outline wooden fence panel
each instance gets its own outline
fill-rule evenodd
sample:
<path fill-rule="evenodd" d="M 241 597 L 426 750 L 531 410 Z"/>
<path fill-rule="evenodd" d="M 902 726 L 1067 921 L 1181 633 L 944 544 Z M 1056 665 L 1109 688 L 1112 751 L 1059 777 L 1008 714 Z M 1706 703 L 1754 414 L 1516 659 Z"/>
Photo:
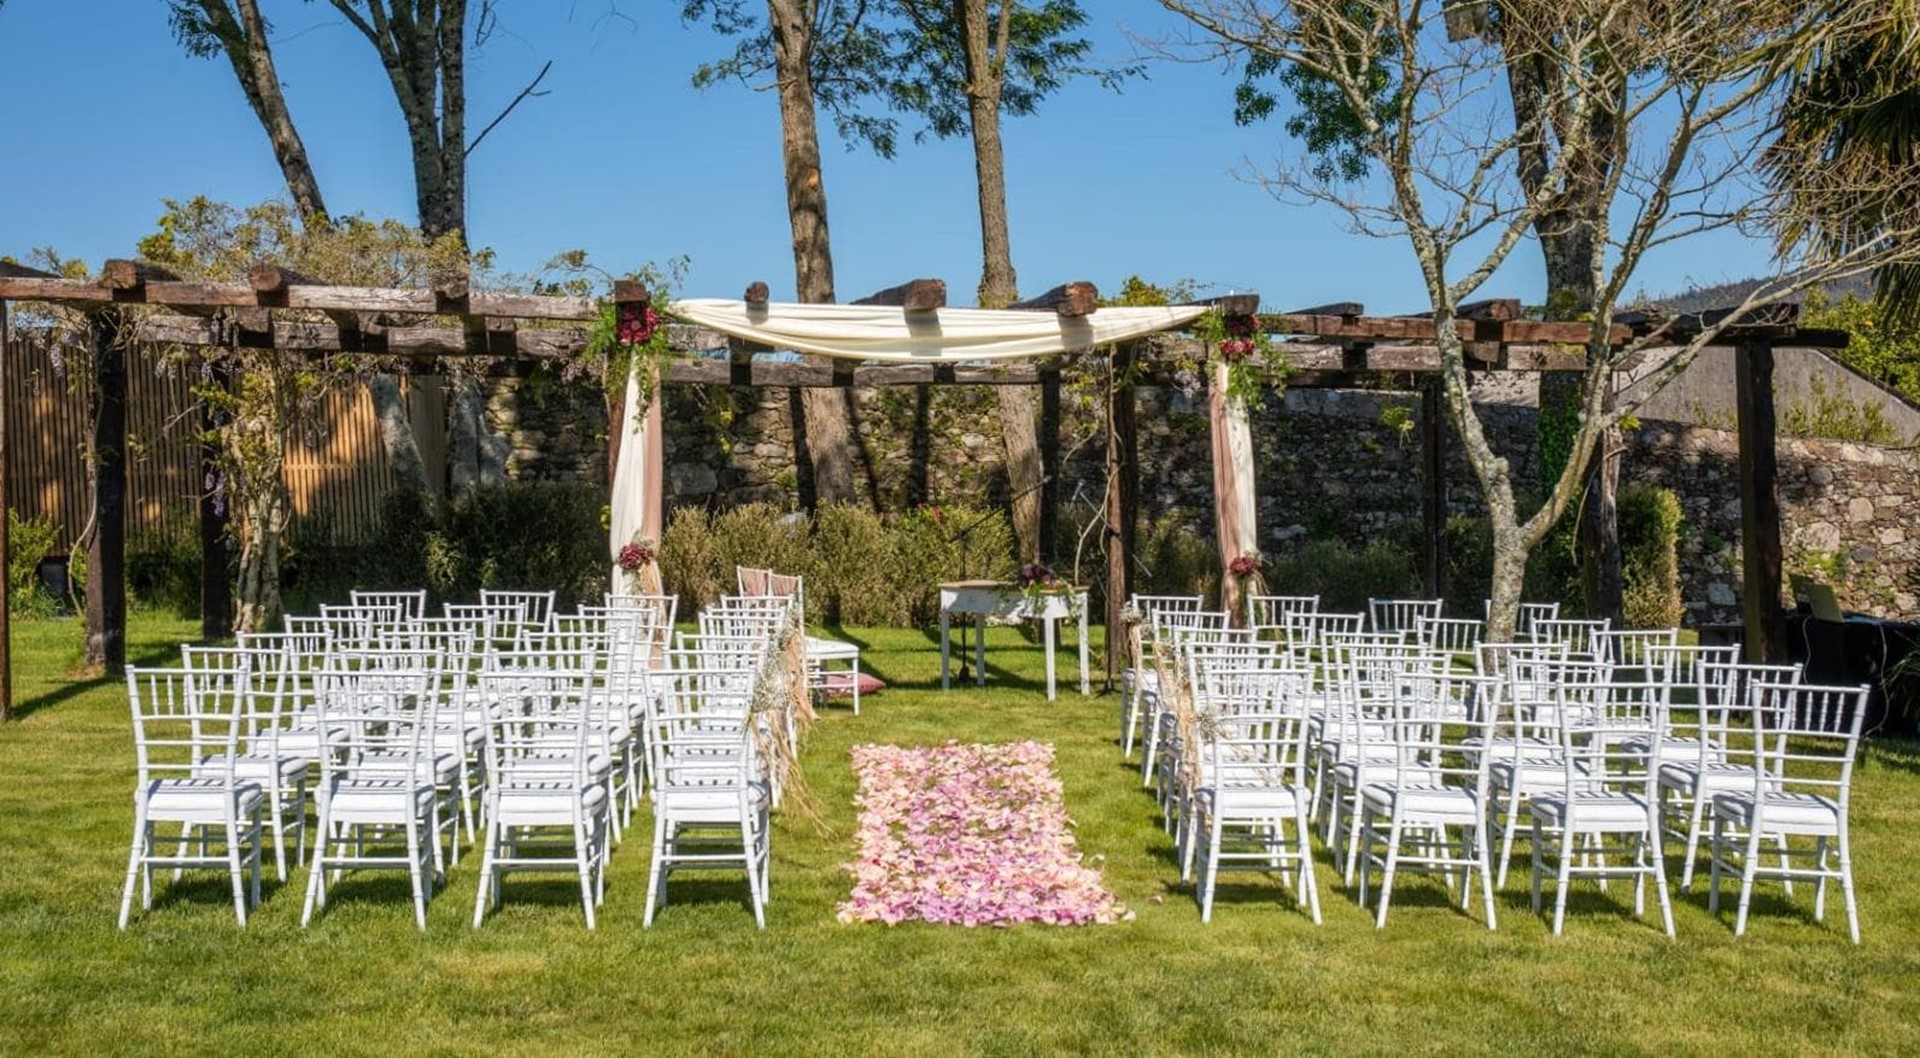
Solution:
<path fill-rule="evenodd" d="M 7 471 L 11 503 L 22 517 L 51 519 L 60 529 L 60 548 L 70 548 L 85 530 L 91 510 L 85 448 L 89 434 L 85 394 L 71 382 L 66 366 L 81 362 L 37 336 L 16 336 L 6 349 Z M 196 533 L 200 488 L 197 442 L 199 423 L 187 366 L 167 364 L 145 347 L 129 357 L 129 429 L 128 536 L 130 547 L 156 546 L 167 539 Z M 342 543 L 366 540 L 377 527 L 380 498 L 393 487 L 393 474 L 380 439 L 370 397 L 365 387 L 353 386 L 328 395 L 318 436 L 292 439 L 285 470 L 296 518 L 318 520 L 325 536 Z M 437 376 L 400 379 L 431 482 L 443 482 L 446 462 L 444 386 Z"/>

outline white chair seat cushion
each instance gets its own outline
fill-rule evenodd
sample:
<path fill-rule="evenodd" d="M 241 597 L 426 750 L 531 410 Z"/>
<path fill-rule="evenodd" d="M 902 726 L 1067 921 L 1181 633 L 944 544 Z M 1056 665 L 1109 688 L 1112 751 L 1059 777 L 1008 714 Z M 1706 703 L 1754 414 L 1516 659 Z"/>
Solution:
<path fill-rule="evenodd" d="M 1841 810 L 1837 802 L 1825 796 L 1795 791 L 1768 791 L 1760 797 L 1760 828 L 1767 833 L 1834 834 L 1838 832 Z M 1753 827 L 1756 803 L 1752 791 L 1716 794 L 1713 801 L 1715 811 L 1743 829 Z"/>
<path fill-rule="evenodd" d="M 383 823 L 402 824 L 413 818 L 421 818 L 436 799 L 432 783 L 415 781 L 400 777 L 357 776 L 339 778 L 329 790 L 327 796 L 329 815 L 337 823 Z"/>
<path fill-rule="evenodd" d="M 769 791 L 765 783 L 755 782 L 744 785 L 676 785 L 659 787 L 654 792 L 654 811 L 673 822 L 729 824 L 741 821 L 743 800 L 749 810 L 757 812 L 765 806 L 769 798 Z"/>
<path fill-rule="evenodd" d="M 857 645 L 839 641 L 807 636 L 805 640 L 805 655 L 810 660 L 858 660 L 861 652 Z"/>
<path fill-rule="evenodd" d="M 598 815 L 606 800 L 605 785 L 595 784 L 582 787 L 564 780 L 539 781 L 512 779 L 498 785 L 494 791 L 493 814 L 505 825 L 567 825 L 574 821 L 576 810 L 587 816 Z"/>
<path fill-rule="evenodd" d="M 1570 827 L 1577 830 L 1622 832 L 1645 831 L 1650 825 L 1649 808 L 1644 799 L 1631 794 L 1601 793 L 1577 794 L 1570 799 L 1563 793 L 1537 795 L 1531 802 L 1532 815 L 1544 824 L 1553 827 Z"/>
<path fill-rule="evenodd" d="M 234 758 L 234 773 L 237 778 L 247 780 L 266 781 L 277 777 L 282 784 L 296 783 L 307 771 L 311 762 L 306 757 L 283 755 L 277 758 L 262 754 L 249 753 Z M 220 757 L 210 756 L 202 759 L 199 771 L 218 770 Z"/>
<path fill-rule="evenodd" d="M 1490 779 L 1497 787 L 1509 790 L 1528 791 L 1553 788 L 1564 784 L 1566 773 L 1564 761 L 1556 756 L 1530 756 L 1515 761 L 1511 758 L 1493 761 L 1489 768 Z"/>
<path fill-rule="evenodd" d="M 1752 790 L 1756 777 L 1754 769 L 1749 766 L 1720 762 L 1709 762 L 1704 772 L 1697 762 L 1661 764 L 1658 783 L 1662 786 L 1692 794 L 1704 789 L 1708 791 L 1725 791 Z"/>
<path fill-rule="evenodd" d="M 1286 784 L 1257 785 L 1211 785 L 1198 789 L 1194 796 L 1206 811 L 1229 817 L 1245 815 L 1295 815 L 1308 807 L 1309 795 L 1307 789 Z"/>
<path fill-rule="evenodd" d="M 239 782 L 229 789 L 223 779 L 210 778 L 156 779 L 139 791 L 148 821 L 199 822 L 222 822 L 228 817 L 229 807 L 236 818 L 245 819 L 257 809 L 264 797 L 263 789 L 255 782 Z"/>
<path fill-rule="evenodd" d="M 1381 814 L 1397 814 L 1425 819 L 1459 819 L 1470 822 L 1478 819 L 1482 813 L 1479 800 L 1472 790 L 1433 783 L 1410 784 L 1398 787 L 1376 783 L 1363 788 L 1363 801 Z"/>

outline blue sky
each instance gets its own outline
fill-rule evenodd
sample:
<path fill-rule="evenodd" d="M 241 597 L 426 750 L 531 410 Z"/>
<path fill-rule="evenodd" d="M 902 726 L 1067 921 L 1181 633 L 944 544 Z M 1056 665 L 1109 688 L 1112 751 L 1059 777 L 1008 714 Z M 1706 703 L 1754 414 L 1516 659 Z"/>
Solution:
<path fill-rule="evenodd" d="M 469 63 L 469 134 L 489 120 L 549 58 L 548 96 L 527 101 L 471 157 L 470 240 L 497 250 L 506 271 L 530 271 L 559 251 L 580 247 L 611 272 L 682 254 L 692 259 L 684 294 L 733 297 L 754 278 L 791 298 L 792 262 L 781 175 L 777 105 L 771 94 L 729 84 L 699 93 L 688 86 L 693 67 L 728 47 L 701 26 L 682 26 L 668 0 L 501 0 L 501 29 Z M 1232 78 L 1218 66 L 1155 62 L 1120 94 L 1076 84 L 1005 129 L 1013 250 L 1023 292 L 1085 278 L 1110 291 L 1133 272 L 1161 282 L 1192 276 L 1215 292 L 1257 289 L 1271 311 L 1337 300 L 1361 300 L 1376 312 L 1416 312 L 1425 301 L 1405 243 L 1348 235 L 1330 210 L 1280 202 L 1241 175 L 1293 150 L 1277 120 L 1248 130 L 1231 122 Z M 0 66 L 14 95 L 35 105 L 10 107 L 0 148 L 0 253 L 19 255 L 44 244 L 92 263 L 129 254 L 172 196 L 250 203 L 285 194 L 269 147 L 225 62 L 188 59 L 170 36 L 162 0 L 8 0 L 0 12 Z M 825 169 L 838 291 L 844 301 L 919 275 L 945 278 L 954 304 L 970 302 L 980 269 L 971 154 L 964 140 L 904 143 L 892 162 L 842 147 L 823 118 Z M 405 126 L 370 46 L 324 3 L 264 0 L 290 105 L 333 211 L 415 219 Z M 1658 292 L 1752 275 L 1765 252 L 1730 235 L 1680 243 L 1647 263 L 1632 289 Z M 1083 0 L 1099 56 L 1129 62 L 1137 38 L 1169 34 L 1171 19 L 1151 0 Z M 1541 287 L 1537 251 L 1523 246 L 1483 293 L 1538 300 Z"/>

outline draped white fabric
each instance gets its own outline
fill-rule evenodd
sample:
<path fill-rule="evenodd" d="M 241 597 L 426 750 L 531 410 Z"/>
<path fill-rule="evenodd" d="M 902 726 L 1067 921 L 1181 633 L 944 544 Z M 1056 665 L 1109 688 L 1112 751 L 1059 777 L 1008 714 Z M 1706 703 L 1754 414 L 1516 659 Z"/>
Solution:
<path fill-rule="evenodd" d="M 659 393 L 648 394 L 647 409 L 640 411 L 641 395 L 636 372 L 629 370 L 622 409 L 619 452 L 611 489 L 609 538 L 610 558 L 614 560 L 610 584 L 616 593 L 634 590 L 617 563 L 619 549 L 637 538 L 652 539 L 657 546 L 660 537 L 662 512 L 657 509 L 662 465 Z"/>
<path fill-rule="evenodd" d="M 1096 347 L 1178 327 L 1207 312 L 1201 307 L 1101 308 L 1089 317 L 1065 318 L 1051 312 L 1021 310 L 947 309 L 909 315 L 899 307 L 778 303 L 752 307 L 740 300 L 688 299 L 675 302 L 666 310 L 676 317 L 737 337 L 776 348 L 840 358 L 911 363 L 1025 358 Z"/>

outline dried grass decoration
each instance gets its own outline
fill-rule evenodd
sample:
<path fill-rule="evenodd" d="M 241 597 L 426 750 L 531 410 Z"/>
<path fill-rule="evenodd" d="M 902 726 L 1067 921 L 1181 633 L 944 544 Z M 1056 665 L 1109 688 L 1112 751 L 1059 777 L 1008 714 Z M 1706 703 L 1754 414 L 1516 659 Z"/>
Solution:
<path fill-rule="evenodd" d="M 758 752 L 769 764 L 770 780 L 777 805 L 814 824 L 823 833 L 829 830 L 812 797 L 799 762 L 799 744 L 816 719 L 807 678 L 805 633 L 797 597 L 789 597 L 773 649 L 769 652 L 756 679 L 748 713 Z"/>

